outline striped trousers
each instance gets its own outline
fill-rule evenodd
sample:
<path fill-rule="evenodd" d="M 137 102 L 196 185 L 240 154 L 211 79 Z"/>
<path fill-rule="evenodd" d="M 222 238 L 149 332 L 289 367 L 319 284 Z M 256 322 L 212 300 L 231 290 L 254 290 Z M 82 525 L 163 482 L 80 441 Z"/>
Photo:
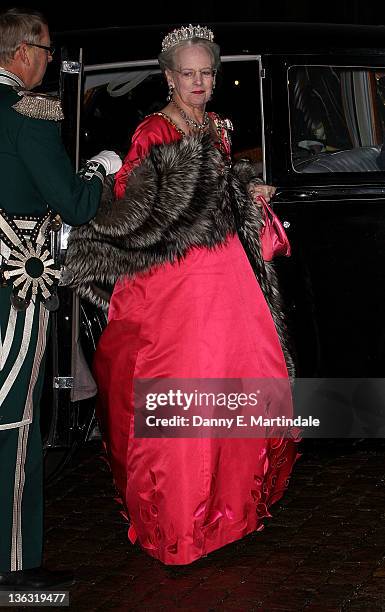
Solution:
<path fill-rule="evenodd" d="M 42 445 L 39 419 L 40 413 L 39 408 L 44 376 L 45 351 L 49 325 L 49 314 L 39 301 L 32 302 L 25 312 L 16 312 L 10 305 L 9 297 L 12 290 L 8 287 L 0 289 L 0 572 L 27 569 L 41 565 L 43 532 L 43 468 Z"/>

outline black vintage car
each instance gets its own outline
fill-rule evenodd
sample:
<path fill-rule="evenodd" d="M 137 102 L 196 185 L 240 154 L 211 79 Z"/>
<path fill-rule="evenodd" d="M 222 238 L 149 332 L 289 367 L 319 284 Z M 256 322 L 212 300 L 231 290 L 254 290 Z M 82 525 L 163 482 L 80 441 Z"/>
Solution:
<path fill-rule="evenodd" d="M 247 156 L 259 164 L 261 177 L 278 188 L 273 204 L 286 229 L 292 245 L 292 258 L 276 261 L 285 295 L 299 377 L 383 377 L 385 372 L 385 326 L 383 322 L 385 303 L 385 155 L 382 151 L 385 131 L 385 27 L 302 24 L 246 23 L 212 25 L 222 52 L 222 66 L 211 107 L 234 123 L 233 150 L 235 158 Z M 123 153 L 127 150 L 135 126 L 148 114 L 164 106 L 167 93 L 156 59 L 162 36 L 173 28 L 169 25 L 134 28 L 115 28 L 58 34 L 55 42 L 61 44 L 60 71 L 60 90 L 66 117 L 63 126 L 63 137 L 76 165 L 102 149 L 112 148 Z M 52 367 L 46 382 L 53 394 L 54 413 L 46 429 L 47 446 L 68 448 L 78 439 L 83 439 L 92 429 L 92 402 L 78 404 L 83 388 L 73 389 L 73 377 L 81 368 L 81 344 L 87 363 L 91 362 L 95 345 L 106 321 L 106 313 L 77 302 L 69 292 L 62 289 L 62 308 L 57 315 L 52 340 Z M 64 227 L 57 241 L 57 252 L 63 259 L 68 228 Z"/>

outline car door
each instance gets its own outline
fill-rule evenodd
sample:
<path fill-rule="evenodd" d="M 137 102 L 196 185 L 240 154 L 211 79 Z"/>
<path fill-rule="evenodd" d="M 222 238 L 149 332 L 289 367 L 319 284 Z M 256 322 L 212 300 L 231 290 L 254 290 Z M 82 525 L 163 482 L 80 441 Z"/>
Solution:
<path fill-rule="evenodd" d="M 70 458 L 79 444 L 88 437 L 94 425 L 94 406 L 92 401 L 83 402 L 80 407 L 80 398 L 90 396 L 88 388 L 79 393 L 79 384 L 94 388 L 93 393 L 97 392 L 82 352 L 91 355 L 96 348 L 96 329 L 100 334 L 105 322 L 105 315 L 101 312 L 89 311 L 69 289 L 64 286 L 58 288 L 60 308 L 51 314 L 51 331 L 47 353 L 41 423 L 45 453 L 45 471 L 46 481 L 55 477 Z M 79 170 L 80 156 L 79 145 L 80 121 L 82 102 L 82 50 L 79 46 L 69 47 L 63 46 L 60 51 L 60 58 L 51 72 L 55 77 L 50 77 L 50 91 L 60 96 L 65 118 L 61 125 L 61 137 L 75 169 Z M 52 250 L 58 263 L 64 263 L 70 227 L 63 223 L 58 232 L 52 232 Z M 77 388 L 73 387 L 76 376 L 79 382 Z"/>
<path fill-rule="evenodd" d="M 354 377 L 361 376 L 383 376 L 385 368 L 385 335 L 383 321 L 385 297 L 385 176 L 378 163 L 384 138 L 384 123 L 385 109 L 383 97 L 385 66 L 383 55 L 357 54 L 272 56 L 265 58 L 266 78 L 264 82 L 266 158 L 268 180 L 277 186 L 275 209 L 286 227 L 292 246 L 292 258 L 278 263 L 287 303 L 300 376 Z"/>

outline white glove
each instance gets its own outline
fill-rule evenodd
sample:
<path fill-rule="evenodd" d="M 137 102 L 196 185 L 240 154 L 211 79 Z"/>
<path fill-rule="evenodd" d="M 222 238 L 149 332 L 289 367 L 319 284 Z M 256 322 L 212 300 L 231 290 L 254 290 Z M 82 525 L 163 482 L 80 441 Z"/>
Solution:
<path fill-rule="evenodd" d="M 100 163 L 105 169 L 107 175 L 116 173 L 122 166 L 122 162 L 119 156 L 113 151 L 103 150 L 97 155 L 88 160 L 89 161 Z"/>

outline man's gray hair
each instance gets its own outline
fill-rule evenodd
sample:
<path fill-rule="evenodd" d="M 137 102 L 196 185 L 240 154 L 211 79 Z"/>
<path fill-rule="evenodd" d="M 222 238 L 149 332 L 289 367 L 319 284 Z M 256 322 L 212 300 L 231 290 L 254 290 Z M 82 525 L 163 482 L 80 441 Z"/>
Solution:
<path fill-rule="evenodd" d="M 43 26 L 48 26 L 46 19 L 41 13 L 32 10 L 19 8 L 12 8 L 4 12 L 0 13 L 0 65 L 7 64 L 12 60 L 19 45 L 24 41 L 31 43 L 39 43 L 43 30 Z"/>

